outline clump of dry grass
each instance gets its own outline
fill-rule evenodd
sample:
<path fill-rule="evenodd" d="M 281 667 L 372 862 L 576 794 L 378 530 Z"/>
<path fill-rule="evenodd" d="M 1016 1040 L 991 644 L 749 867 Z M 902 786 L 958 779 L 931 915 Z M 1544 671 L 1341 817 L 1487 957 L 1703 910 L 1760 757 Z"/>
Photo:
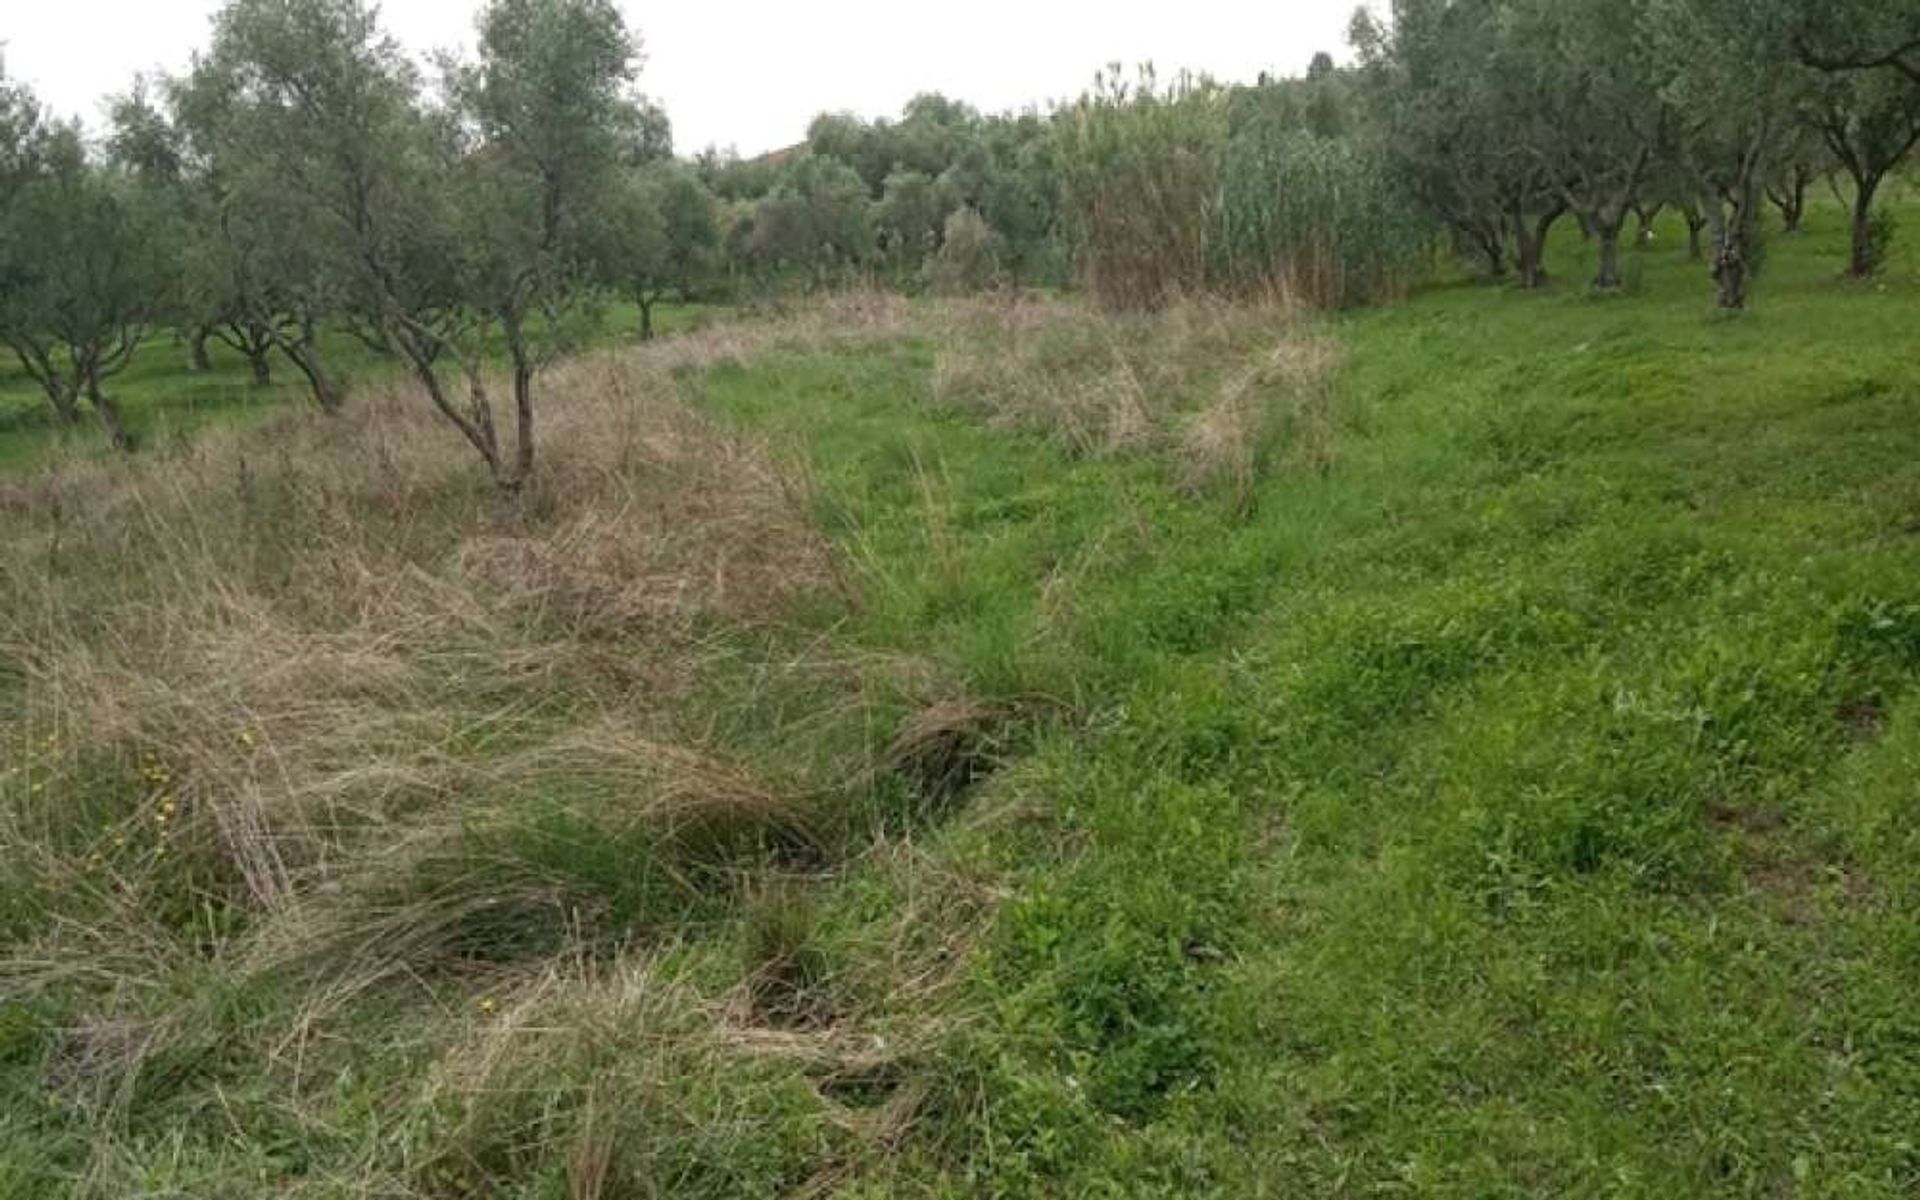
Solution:
<path fill-rule="evenodd" d="M 916 792 L 930 804 L 945 805 L 1001 765 L 1002 747 L 1000 729 L 1003 714 L 995 708 L 966 696 L 935 702 L 910 715 L 886 750 L 885 760 L 890 768 L 910 781 Z"/>
<path fill-rule="evenodd" d="M 936 400 L 977 410 L 996 425 L 1057 437 L 1075 453 L 1094 457 L 1138 452 L 1166 459 L 1187 487 L 1201 489 L 1224 483 L 1244 505 L 1264 457 L 1277 452 L 1291 460 L 1322 467 L 1332 452 L 1331 423 L 1326 388 L 1336 362 L 1331 343 L 1285 305 L 1246 306 L 1195 298 L 1151 314 L 1110 314 L 1061 303 L 1041 302 L 951 309 L 936 365 L 933 389 Z"/>
<path fill-rule="evenodd" d="M 406 395 L 369 395 L 346 427 L 289 418 L 264 438 L 216 432 L 180 452 L 131 465 L 70 463 L 9 495 L 0 643 L 25 678 L 24 727 L 63 730 L 68 755 L 164 761 L 183 826 L 205 827 L 262 908 L 280 904 L 309 875 L 323 876 L 355 829 L 380 828 L 399 805 L 427 802 L 469 785 L 456 743 L 522 737 L 529 707 L 564 699 L 591 714 L 569 736 L 578 754 L 605 710 L 660 712 L 686 684 L 700 623 L 772 621 L 786 602 L 831 580 L 830 552 L 801 511 L 804 499 L 759 449 L 715 428 L 681 404 L 669 373 L 651 360 L 599 355 L 560 368 L 549 386 L 550 463 L 533 493 L 514 502 L 485 494 L 456 445 Z M 617 643 L 617 668 L 594 648 Z"/>

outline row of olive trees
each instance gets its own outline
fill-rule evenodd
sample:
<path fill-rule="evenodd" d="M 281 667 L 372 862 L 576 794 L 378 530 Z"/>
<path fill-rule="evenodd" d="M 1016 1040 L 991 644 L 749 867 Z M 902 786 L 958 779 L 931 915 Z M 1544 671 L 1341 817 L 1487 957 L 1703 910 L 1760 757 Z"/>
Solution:
<path fill-rule="evenodd" d="M 1920 35 L 1920 4 L 1907 0 L 1394 0 L 1390 22 L 1362 14 L 1354 22 L 1366 116 L 1405 187 L 1498 275 L 1512 268 L 1526 287 L 1545 283 L 1542 248 L 1555 223 L 1572 215 L 1595 244 L 1597 288 L 1620 287 L 1623 229 L 1630 212 L 1646 220 L 1667 204 L 1686 212 L 1694 236 L 1711 233 L 1711 267 L 1721 307 L 1743 308 L 1761 255 L 1760 209 L 1770 194 L 1796 226 L 1809 181 L 1832 170 L 1850 184 L 1853 224 L 1852 274 L 1870 274 L 1884 249 L 1886 224 L 1875 219 L 1874 201 L 1883 182 L 1920 138 L 1920 86 L 1898 70 L 1899 50 Z"/>
<path fill-rule="evenodd" d="M 1811 180 L 1834 175 L 1851 183 L 1854 274 L 1871 273 L 1889 236 L 1874 199 L 1920 135 L 1920 0 L 1394 0 L 1389 20 L 1355 18 L 1360 68 L 1342 72 L 1323 54 L 1304 78 L 1229 89 L 1204 81 L 1102 76 L 1091 93 L 1050 113 L 989 116 L 935 94 L 915 98 L 897 121 L 822 115 L 796 150 L 747 162 L 711 154 L 676 164 L 666 117 L 635 90 L 640 45 L 611 0 L 489 0 L 479 18 L 477 52 L 427 77 L 382 31 L 367 0 L 229 0 L 187 74 L 136 87 L 114 105 L 111 136 L 95 148 L 0 77 L 0 336 L 68 426 L 90 408 L 116 445 L 129 440 L 106 383 L 154 329 L 179 328 L 200 363 L 211 339 L 230 345 L 265 383 L 276 360 L 293 364 L 322 409 L 338 409 L 343 389 L 322 333 L 343 329 L 401 363 L 503 486 L 517 486 L 533 467 L 539 369 L 594 327 L 607 296 L 629 297 L 648 336 L 659 299 L 728 287 L 833 286 L 857 279 L 955 290 L 1077 278 L 1107 304 L 1150 308 L 1185 292 L 1281 293 L 1331 307 L 1391 297 L 1420 266 L 1436 224 L 1493 270 L 1539 286 L 1549 231 L 1571 214 L 1595 244 L 1597 287 L 1619 287 L 1625 223 L 1677 206 L 1697 241 L 1709 231 L 1721 305 L 1742 307 L 1761 254 L 1759 208 L 1769 198 L 1797 225 Z M 502 357 L 512 382 L 501 413 L 489 389 Z"/>
<path fill-rule="evenodd" d="M 1035 112 L 992 117 L 936 94 L 913 98 L 898 121 L 867 121 L 848 114 L 823 114 L 812 121 L 806 143 L 785 154 L 747 162 L 706 154 L 696 165 L 711 189 L 726 200 L 724 265 L 734 282 L 764 289 L 797 281 L 816 288 L 857 278 L 901 286 L 967 291 L 984 286 L 1058 281 L 1062 275 L 1048 121 Z"/>
<path fill-rule="evenodd" d="M 360 0 L 231 0 L 216 17 L 212 42 L 184 76 L 137 88 L 114 105 L 111 137 L 90 154 L 75 127 L 47 120 L 23 88 L 0 88 L 0 335 L 45 392 L 59 422 L 73 423 L 84 397 L 120 446 L 127 432 L 102 384 L 153 330 L 172 324 L 187 331 L 197 359 L 208 337 L 228 342 L 264 382 L 276 351 L 300 371 L 322 409 L 337 410 L 343 397 L 321 331 L 342 327 L 401 363 L 502 486 L 518 486 L 534 467 L 537 381 L 541 368 L 592 326 L 601 298 L 623 293 L 638 303 L 647 333 L 656 300 L 708 272 L 720 238 L 711 198 L 690 173 L 671 164 L 664 118 L 634 90 L 640 46 L 611 0 L 491 0 L 479 15 L 477 52 L 469 61 L 444 61 L 433 84 L 380 28 L 374 8 Z M 490 380 L 503 357 L 511 394 L 497 412 Z"/>

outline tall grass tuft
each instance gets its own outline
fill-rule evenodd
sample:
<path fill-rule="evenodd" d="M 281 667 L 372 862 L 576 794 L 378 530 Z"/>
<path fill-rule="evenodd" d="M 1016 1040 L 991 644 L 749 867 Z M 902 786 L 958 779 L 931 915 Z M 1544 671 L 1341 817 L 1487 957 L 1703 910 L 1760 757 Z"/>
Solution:
<path fill-rule="evenodd" d="M 1194 493 L 1224 491 L 1241 514 L 1249 511 L 1256 484 L 1269 467 L 1324 469 L 1334 453 L 1334 423 L 1329 385 L 1338 362 L 1334 344 L 1295 309 L 1282 303 L 1233 304 L 1199 295 L 1156 313 L 1098 313 L 1080 306 L 1040 303 L 955 310 L 936 360 L 932 388 L 935 401 L 979 413 L 993 425 L 1044 434 L 1083 458 L 1141 456 L 1161 463 L 1184 490 Z"/>

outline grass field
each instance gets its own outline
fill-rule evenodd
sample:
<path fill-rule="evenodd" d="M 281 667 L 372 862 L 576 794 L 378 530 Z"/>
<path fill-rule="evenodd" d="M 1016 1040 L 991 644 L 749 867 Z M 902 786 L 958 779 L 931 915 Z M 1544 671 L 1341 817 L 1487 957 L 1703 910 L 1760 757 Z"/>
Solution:
<path fill-rule="evenodd" d="M 503 501 L 410 396 L 371 384 L 344 424 L 278 411 L 122 462 L 10 442 L 1 494 L 0 716 L 13 761 L 0 790 L 0 1195 L 575 1197 L 800 1195 L 1898 1197 L 1920 1193 L 1920 259 L 1905 248 L 1875 285 L 1842 282 L 1844 228 L 1821 208 L 1804 236 L 1776 239 L 1750 316 L 1723 321 L 1676 228 L 1632 257 L 1627 295 L 1592 297 L 1577 235 L 1555 248 L 1560 284 L 1542 295 L 1450 280 L 1393 307 L 1324 320 L 1194 303 L 1159 318 L 1100 318 L 1065 303 L 834 301 L 780 323 L 721 324 L 644 350 L 589 354 L 554 379 L 541 484 Z"/>

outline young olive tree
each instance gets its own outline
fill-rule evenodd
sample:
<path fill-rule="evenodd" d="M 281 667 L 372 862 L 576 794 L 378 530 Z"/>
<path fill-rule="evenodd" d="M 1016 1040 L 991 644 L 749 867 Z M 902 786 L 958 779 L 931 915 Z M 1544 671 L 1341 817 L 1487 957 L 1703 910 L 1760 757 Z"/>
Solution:
<path fill-rule="evenodd" d="M 218 16 L 213 48 L 200 64 L 221 107 L 221 142 L 237 167 L 232 175 L 276 197 L 274 231 L 313 247 L 302 283 L 334 301 L 377 344 L 400 355 L 439 413 L 469 442 L 502 487 L 517 487 L 533 469 L 534 379 L 569 330 L 567 318 L 587 291 L 577 232 L 593 195 L 634 140 L 636 113 L 629 93 L 637 47 L 608 0 L 497 0 L 481 12 L 479 59 L 449 71 L 448 107 L 428 111 L 416 72 L 361 0 L 231 0 Z M 494 334 L 504 343 L 512 373 L 514 441 L 509 449 L 499 435 L 486 382 L 486 348 Z M 459 397 L 445 374 L 450 363 L 466 383 Z"/>
<path fill-rule="evenodd" d="M 298 367 L 320 409 L 335 412 L 341 404 L 341 385 L 322 357 L 318 333 L 322 321 L 356 317 L 368 328 L 384 328 L 420 290 L 408 276 L 411 263 L 439 261 L 419 251 L 421 134 L 415 73 L 395 44 L 380 34 L 372 10 L 357 0 L 231 0 L 216 16 L 213 42 L 184 78 L 172 81 L 168 97 L 182 138 L 196 268 L 191 277 L 206 324 L 224 323 L 251 342 L 262 335 Z"/>
<path fill-rule="evenodd" d="M 206 343 L 218 339 L 248 361 L 255 386 L 268 385 L 280 312 L 266 302 L 271 283 L 255 266 L 250 248 L 237 235 L 236 225 L 245 222 L 246 211 L 233 204 L 204 160 L 197 156 L 185 128 L 154 103 L 145 80 L 137 80 L 132 90 L 112 101 L 108 149 L 111 160 L 137 182 L 166 217 L 169 241 L 179 249 L 173 317 L 188 337 L 195 370 L 207 370 Z M 249 208 L 267 202 L 267 196 L 248 196 Z M 186 89 L 175 84 L 176 95 Z"/>
<path fill-rule="evenodd" d="M 610 289 L 631 299 L 640 311 L 640 339 L 649 341 L 654 335 L 653 309 L 668 293 L 688 298 L 715 272 L 720 240 L 715 200 L 692 172 L 675 164 L 661 164 L 650 168 L 625 172 L 606 193 L 595 229 L 592 255 Z"/>
<path fill-rule="evenodd" d="M 47 123 L 35 97 L 26 87 L 8 80 L 0 62 L 0 340 L 45 393 L 56 423 L 69 427 L 77 421 L 77 401 L 51 360 L 52 349 L 28 297 L 40 265 L 35 256 L 26 204 L 30 188 L 41 179 L 58 151 L 78 152 L 77 144 L 65 145 L 66 139 Z"/>
<path fill-rule="evenodd" d="M 612 187 L 639 108 L 631 87 L 637 72 L 638 44 L 612 0 L 493 0 L 480 13 L 478 61 L 453 70 L 448 85 L 461 136 L 452 203 L 461 213 L 460 302 L 480 330 L 499 329 L 511 366 L 515 435 L 511 462 L 493 437 L 491 423 L 466 423 L 461 431 L 476 444 L 502 486 L 518 486 L 534 468 L 535 376 L 566 344 L 580 305 L 591 295 L 590 224 L 606 188 Z M 477 343 L 461 350 L 472 390 L 478 387 Z"/>

